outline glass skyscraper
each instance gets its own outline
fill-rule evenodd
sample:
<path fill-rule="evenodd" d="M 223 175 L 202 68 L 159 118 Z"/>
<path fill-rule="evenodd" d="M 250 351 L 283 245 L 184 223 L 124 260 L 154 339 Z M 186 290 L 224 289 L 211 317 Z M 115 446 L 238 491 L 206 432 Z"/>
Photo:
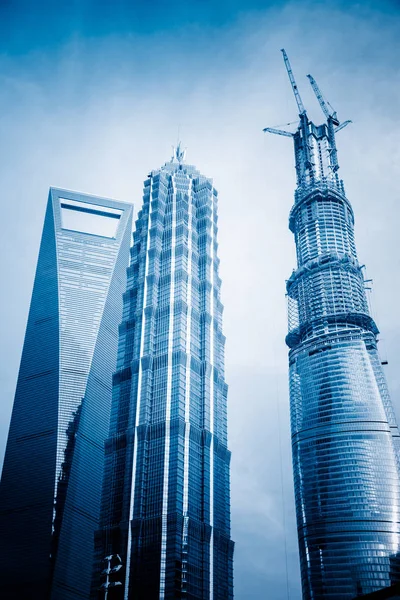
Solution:
<path fill-rule="evenodd" d="M 120 330 L 117 371 L 114 376 L 110 435 L 106 443 L 105 469 L 100 528 L 96 535 L 96 559 L 92 596 L 101 598 L 108 592 L 110 599 L 163 600 L 179 598 L 210 600 L 230 600 L 233 596 L 232 558 L 234 545 L 230 538 L 230 453 L 227 447 L 227 387 L 224 376 L 224 352 L 225 338 L 222 332 L 222 306 L 220 296 L 219 260 L 217 256 L 217 193 L 211 180 L 201 175 L 195 167 L 184 163 L 184 154 L 178 146 L 171 161 L 150 174 L 144 185 L 143 204 L 137 218 Z M 100 575 L 102 569 L 116 571 Z"/>
<path fill-rule="evenodd" d="M 98 525 L 103 467 L 103 449 L 110 418 L 112 374 L 116 366 L 118 329 L 122 313 L 121 297 L 125 287 L 132 225 L 132 207 L 128 204 L 59 189 L 51 188 L 46 213 L 6 451 L 0 490 L 0 593 L 1 599 L 63 600 L 89 597 L 93 556 L 93 535 Z"/>
<path fill-rule="evenodd" d="M 304 599 L 349 600 L 359 595 L 377 590 L 399 580 L 400 520 L 399 434 L 377 347 L 378 329 L 370 314 L 366 297 L 363 269 L 358 260 L 354 238 L 354 213 L 339 177 L 335 133 L 344 126 L 324 100 L 314 80 L 309 76 L 315 92 L 327 117 L 327 123 L 317 126 L 309 120 L 299 97 L 300 125 L 295 133 L 281 132 L 292 136 L 294 141 L 297 181 L 294 205 L 290 213 L 289 226 L 295 237 L 298 264 L 287 283 L 289 310 L 289 332 L 286 340 L 289 347 L 291 427 L 295 492 L 303 594 Z M 297 99 L 298 91 L 286 56 L 287 67 Z"/>

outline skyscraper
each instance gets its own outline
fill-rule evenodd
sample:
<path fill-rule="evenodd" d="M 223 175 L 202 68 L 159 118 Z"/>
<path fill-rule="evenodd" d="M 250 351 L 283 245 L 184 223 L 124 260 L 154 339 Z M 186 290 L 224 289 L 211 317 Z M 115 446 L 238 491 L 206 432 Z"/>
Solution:
<path fill-rule="evenodd" d="M 289 347 L 291 424 L 294 477 L 303 595 L 304 599 L 344 600 L 388 586 L 399 580 L 400 521 L 399 434 L 377 347 L 377 327 L 369 313 L 362 267 L 358 261 L 354 239 L 354 213 L 339 177 L 335 135 L 347 122 L 340 124 L 336 114 L 324 99 L 314 79 L 309 76 L 313 89 L 328 120 L 317 127 L 307 116 L 286 55 L 283 50 L 286 65 L 298 105 L 300 122 L 296 133 L 271 131 L 292 137 L 294 142 L 297 180 L 294 205 L 290 213 L 289 226 L 295 237 L 298 264 L 287 282 L 289 330 L 286 340 Z"/>
<path fill-rule="evenodd" d="M 227 447 L 227 387 L 224 376 L 224 352 L 225 338 L 222 332 L 222 307 L 220 296 L 219 260 L 217 256 L 217 193 L 211 181 L 203 176 L 192 166 L 184 163 L 184 155 L 179 144 L 171 161 L 150 174 L 144 185 L 143 205 L 136 223 L 119 339 L 118 364 L 113 383 L 113 398 L 110 436 L 106 443 L 105 469 L 101 519 L 101 527 L 97 533 L 93 597 L 104 597 L 97 592 L 101 583 L 105 586 L 111 583 L 110 597 L 140 600 L 164 600 L 178 598 L 210 600 L 227 600 L 233 597 L 232 567 L 233 543 L 230 538 L 229 451 Z M 99 575 L 102 568 L 114 564 L 119 570 L 102 580 Z M 102 562 L 107 555 L 115 562 Z"/>
<path fill-rule="evenodd" d="M 88 598 L 90 591 L 94 531 L 98 525 L 103 465 L 103 448 L 109 425 L 112 375 L 116 364 L 118 328 L 122 313 L 121 296 L 125 286 L 131 233 L 132 207 L 127 204 L 59 189 L 51 188 L 46 213 L 18 380 L 0 488 L 0 595 L 2 599 L 43 600 L 49 598 L 56 600 Z"/>

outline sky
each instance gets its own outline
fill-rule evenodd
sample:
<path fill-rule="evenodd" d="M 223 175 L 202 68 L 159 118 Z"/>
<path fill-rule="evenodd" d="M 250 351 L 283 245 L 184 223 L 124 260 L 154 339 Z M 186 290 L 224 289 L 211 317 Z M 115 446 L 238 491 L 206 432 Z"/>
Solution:
<path fill-rule="evenodd" d="M 323 116 L 305 76 L 311 72 L 342 120 L 351 119 L 353 123 L 337 135 L 340 171 L 356 216 L 356 238 L 360 262 L 367 265 L 367 277 L 373 279 L 370 306 L 380 329 L 380 347 L 395 408 L 400 418 L 400 351 L 398 226 L 400 219 L 399 177 L 400 99 L 400 3 L 392 1 L 336 2 L 313 1 L 273 2 L 252 0 L 130 1 L 101 2 L 77 0 L 66 3 L 0 0 L 0 194 L 2 222 L 0 276 L 3 291 L 0 298 L 0 456 L 4 454 L 49 185 L 134 203 L 139 210 L 146 173 L 167 161 L 179 136 L 187 150 L 187 161 L 213 180 L 219 192 L 219 249 L 226 344 L 226 373 L 229 386 L 229 444 L 232 451 L 232 536 L 236 543 L 234 564 L 235 600 L 301 600 L 291 465 L 287 370 L 285 282 L 295 266 L 295 248 L 287 223 L 295 184 L 293 149 L 288 138 L 263 134 L 262 128 L 296 121 L 297 110 L 279 49 L 286 48 L 306 107 L 313 120 L 322 122 Z"/>

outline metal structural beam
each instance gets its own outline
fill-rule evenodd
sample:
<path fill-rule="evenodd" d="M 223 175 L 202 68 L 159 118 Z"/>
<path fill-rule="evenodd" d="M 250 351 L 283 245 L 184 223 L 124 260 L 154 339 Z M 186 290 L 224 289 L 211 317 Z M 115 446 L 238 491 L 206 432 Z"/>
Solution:
<path fill-rule="evenodd" d="M 296 82 L 291 67 L 288 57 L 285 50 L 281 49 L 284 59 L 285 64 L 289 78 L 299 111 L 300 116 L 306 113 Z"/>
<path fill-rule="evenodd" d="M 263 129 L 263 132 L 267 132 L 292 138 L 294 134 L 291 133 L 283 130 L 278 130 L 280 129 L 266 127 L 266 128 Z"/>
<path fill-rule="evenodd" d="M 337 113 L 330 104 L 330 103 L 325 100 L 320 89 L 315 80 L 309 73 L 307 76 L 309 80 L 313 90 L 322 109 L 327 119 L 331 118 L 334 125 L 339 125 L 339 121 L 337 118 Z M 331 110 L 327 107 L 329 106 Z"/>

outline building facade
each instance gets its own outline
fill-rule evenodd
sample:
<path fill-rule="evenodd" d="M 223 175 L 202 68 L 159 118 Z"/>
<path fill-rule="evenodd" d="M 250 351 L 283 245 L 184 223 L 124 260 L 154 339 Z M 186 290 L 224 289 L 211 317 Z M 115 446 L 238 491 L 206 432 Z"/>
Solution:
<path fill-rule="evenodd" d="M 377 327 L 370 315 L 366 295 L 363 269 L 358 260 L 354 238 L 354 213 L 339 176 L 335 137 L 337 131 L 342 128 L 334 112 L 328 109 L 313 79 L 309 76 L 318 99 L 327 117 L 327 123 L 317 126 L 309 120 L 300 99 L 300 125 L 292 136 L 294 140 L 297 180 L 294 205 L 290 213 L 289 226 L 295 237 L 298 264 L 287 283 L 289 330 L 286 340 L 289 347 L 290 395 L 293 465 L 303 593 L 303 599 L 347 600 L 389 586 L 399 580 L 400 521 L 399 434 L 377 347 Z M 293 75 L 287 61 L 289 76 Z"/>
<path fill-rule="evenodd" d="M 2 599 L 43 600 L 50 597 L 55 600 L 89 598 L 90 590 L 94 530 L 98 527 L 103 466 L 103 448 L 109 425 L 112 376 L 116 364 L 118 328 L 122 312 L 121 296 L 125 287 L 132 225 L 132 207 L 127 204 L 59 189 L 51 188 L 46 213 L 6 451 L 0 490 L 0 595 Z"/>
<path fill-rule="evenodd" d="M 400 583 L 393 585 L 389 587 L 382 588 L 381 590 L 357 597 L 361 600 L 400 600 Z"/>
<path fill-rule="evenodd" d="M 210 600 L 227 600 L 233 597 L 232 565 L 233 543 L 230 538 L 230 453 L 227 447 L 227 387 L 224 376 L 224 343 L 217 250 L 217 193 L 210 179 L 205 178 L 194 167 L 184 163 L 184 154 L 178 146 L 171 161 L 150 174 L 144 185 L 143 205 L 137 219 L 120 331 L 117 371 L 114 376 L 111 427 L 105 450 L 105 469 L 100 530 L 96 534 L 96 558 L 92 593 L 94 598 L 104 598 L 107 591 L 110 599 L 161 600 L 180 598 Z M 113 573 L 99 575 L 104 567 Z"/>

